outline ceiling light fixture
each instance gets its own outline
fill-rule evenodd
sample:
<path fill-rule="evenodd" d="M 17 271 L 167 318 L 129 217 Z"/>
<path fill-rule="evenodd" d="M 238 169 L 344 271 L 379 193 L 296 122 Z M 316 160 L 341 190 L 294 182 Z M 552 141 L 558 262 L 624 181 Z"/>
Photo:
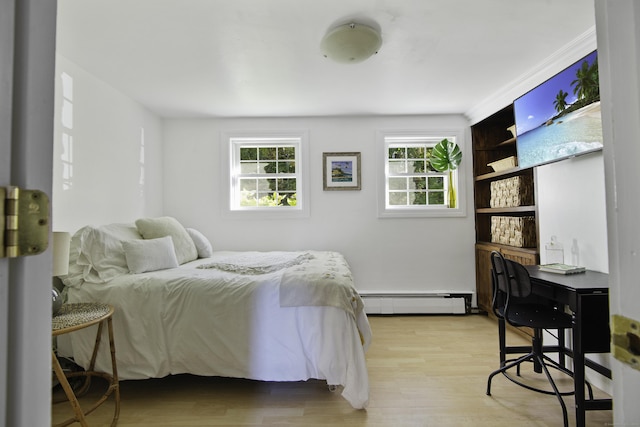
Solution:
<path fill-rule="evenodd" d="M 351 23 L 339 26 L 327 32 L 321 42 L 321 49 L 325 57 L 341 63 L 357 63 L 365 60 L 377 53 L 382 43 L 382 39 L 379 31 L 367 25 L 354 23 Z"/>

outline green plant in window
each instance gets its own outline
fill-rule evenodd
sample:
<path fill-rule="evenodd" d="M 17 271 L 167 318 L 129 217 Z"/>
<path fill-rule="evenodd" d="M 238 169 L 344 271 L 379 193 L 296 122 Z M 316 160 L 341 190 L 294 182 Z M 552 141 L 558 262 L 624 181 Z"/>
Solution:
<path fill-rule="evenodd" d="M 285 194 L 285 200 L 289 206 L 297 206 L 297 193 L 294 193 L 290 194 Z"/>
<path fill-rule="evenodd" d="M 443 190 L 444 188 L 444 178 L 442 177 L 429 177 L 428 180 L 428 188 L 431 190 Z"/>
<path fill-rule="evenodd" d="M 448 171 L 449 179 L 449 207 L 453 208 L 457 207 L 457 196 L 453 181 L 453 171 L 460 165 L 462 158 L 462 152 L 457 144 L 445 138 L 433 148 L 430 160 L 432 167 L 439 172 L 443 172 Z"/>
<path fill-rule="evenodd" d="M 256 193 L 252 191 L 241 191 L 240 195 L 241 197 L 240 202 L 240 206 L 245 207 L 257 206 Z"/>
<path fill-rule="evenodd" d="M 426 162 L 422 160 L 415 160 L 417 161 L 413 161 L 413 172 L 418 173 L 424 173 L 426 170 Z"/>
<path fill-rule="evenodd" d="M 388 158 L 391 159 L 405 159 L 406 157 L 405 147 L 394 147 L 393 148 L 389 148 L 388 153 Z"/>
<path fill-rule="evenodd" d="M 265 207 L 288 206 L 296 206 L 297 202 L 296 193 L 287 193 L 281 194 L 274 192 L 261 197 L 258 201 L 258 206 Z"/>
<path fill-rule="evenodd" d="M 435 192 L 429 192 L 428 195 L 429 205 L 444 205 L 445 202 L 444 193 L 443 191 L 439 191 Z"/>
<path fill-rule="evenodd" d="M 244 161 L 245 160 L 257 160 L 257 149 L 255 148 L 248 147 L 244 147 L 240 149 L 240 159 Z"/>
<path fill-rule="evenodd" d="M 295 147 L 281 147 L 279 148 L 278 149 L 278 159 L 281 160 L 294 160 L 295 158 Z"/>
<path fill-rule="evenodd" d="M 427 205 L 426 194 L 425 192 L 414 192 L 416 193 L 412 193 L 412 198 L 409 202 L 413 205 Z"/>
<path fill-rule="evenodd" d="M 427 181 L 425 177 L 416 177 L 412 179 L 413 184 L 413 188 L 419 190 L 426 190 L 427 188 Z"/>
<path fill-rule="evenodd" d="M 407 149 L 407 157 L 410 159 L 424 159 L 425 157 L 425 147 L 410 147 L 408 148 Z"/>
<path fill-rule="evenodd" d="M 295 173 L 295 162 L 293 161 L 280 161 L 278 164 L 278 173 L 291 173 L 291 174 Z"/>
<path fill-rule="evenodd" d="M 258 205 L 261 206 L 267 206 L 271 207 L 278 206 L 280 205 L 284 196 L 282 196 L 275 192 L 272 193 L 264 196 L 259 199 Z"/>
<path fill-rule="evenodd" d="M 260 160 L 276 160 L 276 156 L 277 148 L 275 147 L 263 147 L 259 148 L 259 154 Z"/>

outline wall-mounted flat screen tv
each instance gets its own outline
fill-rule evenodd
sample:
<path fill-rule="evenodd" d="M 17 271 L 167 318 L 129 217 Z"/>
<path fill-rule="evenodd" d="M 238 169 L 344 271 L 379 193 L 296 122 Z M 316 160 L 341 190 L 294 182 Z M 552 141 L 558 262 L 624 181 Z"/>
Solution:
<path fill-rule="evenodd" d="M 520 168 L 532 167 L 603 149 L 603 143 L 598 70 L 597 51 L 594 51 L 514 101 L 518 164 Z"/>

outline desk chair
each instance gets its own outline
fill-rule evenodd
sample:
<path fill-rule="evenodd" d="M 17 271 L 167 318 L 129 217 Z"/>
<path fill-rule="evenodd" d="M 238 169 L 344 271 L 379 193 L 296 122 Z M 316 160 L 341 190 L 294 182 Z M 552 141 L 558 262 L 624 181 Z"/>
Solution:
<path fill-rule="evenodd" d="M 574 394 L 572 392 L 560 392 L 549 372 L 548 366 L 559 370 L 570 376 L 574 376 L 570 371 L 544 354 L 543 339 L 543 332 L 547 329 L 562 331 L 572 327 L 572 321 L 571 316 L 556 308 L 545 304 L 535 299 L 531 293 L 531 284 L 528 272 L 521 264 L 504 258 L 501 253 L 494 251 L 491 255 L 493 287 L 493 295 L 492 308 L 500 323 L 500 349 L 501 355 L 500 368 L 489 375 L 486 394 L 491 396 L 491 382 L 494 376 L 501 373 L 511 381 L 530 390 L 545 394 L 556 395 L 561 405 L 564 419 L 564 427 L 568 426 L 567 408 L 561 396 Z M 514 327 L 527 327 L 533 330 L 532 344 L 529 353 L 514 360 L 505 360 L 506 349 L 504 332 L 505 321 Z M 535 372 L 544 372 L 554 392 L 534 387 L 509 375 L 507 371 L 515 367 L 517 376 L 520 377 L 520 365 L 525 362 L 533 362 Z"/>

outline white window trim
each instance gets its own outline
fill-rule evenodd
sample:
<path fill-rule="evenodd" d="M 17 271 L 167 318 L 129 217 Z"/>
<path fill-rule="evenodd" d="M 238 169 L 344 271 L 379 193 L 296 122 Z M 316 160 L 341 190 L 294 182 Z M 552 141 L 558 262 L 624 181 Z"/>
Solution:
<path fill-rule="evenodd" d="M 310 216 L 309 201 L 310 197 L 309 172 L 309 143 L 308 130 L 298 131 L 232 131 L 222 132 L 220 136 L 220 160 L 221 182 L 223 187 L 224 199 L 222 212 L 223 216 L 234 218 L 261 219 L 282 219 L 305 218 Z M 297 205 L 293 207 L 276 208 L 272 207 L 255 208 L 238 210 L 233 208 L 232 170 L 234 163 L 231 140 L 235 138 L 254 139 L 266 139 L 271 138 L 275 139 L 298 138 L 300 143 L 298 166 L 301 170 L 297 191 Z"/>
<path fill-rule="evenodd" d="M 413 218 L 436 217 L 466 217 L 466 188 L 465 163 L 471 161 L 467 153 L 463 129 L 447 129 L 443 130 L 381 130 L 376 132 L 377 160 L 380 170 L 377 181 L 377 201 L 379 218 Z M 432 137 L 442 138 L 453 137 L 463 153 L 462 161 L 457 170 L 457 208 L 426 206 L 416 206 L 397 208 L 386 208 L 387 180 L 387 158 L 388 154 L 386 139 L 393 137 L 409 138 Z"/>

